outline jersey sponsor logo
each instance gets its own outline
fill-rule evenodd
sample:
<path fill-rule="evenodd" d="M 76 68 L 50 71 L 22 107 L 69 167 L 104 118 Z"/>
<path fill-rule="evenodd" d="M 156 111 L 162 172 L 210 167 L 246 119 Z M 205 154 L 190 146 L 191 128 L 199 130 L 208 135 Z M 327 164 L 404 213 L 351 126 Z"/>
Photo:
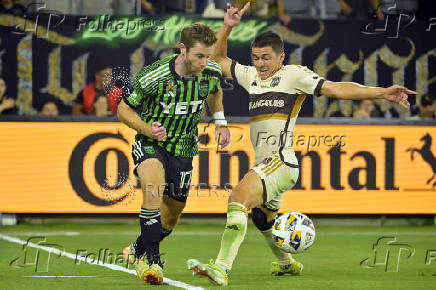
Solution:
<path fill-rule="evenodd" d="M 261 107 L 284 107 L 285 103 L 285 101 L 283 100 L 258 100 L 249 103 L 249 110 L 252 110 Z"/>
<path fill-rule="evenodd" d="M 209 81 L 207 80 L 201 80 L 199 83 L 199 95 L 203 97 L 206 97 L 208 95 L 209 91 Z"/>
<path fill-rule="evenodd" d="M 270 85 L 271 87 L 275 87 L 280 83 L 281 77 L 274 77 L 271 81 Z"/>
<path fill-rule="evenodd" d="M 271 162 L 273 158 L 271 157 L 267 157 L 269 158 L 265 158 L 262 163 L 265 165 L 267 165 Z"/>
<path fill-rule="evenodd" d="M 143 147 L 145 153 L 150 154 L 148 155 L 152 155 L 155 154 L 155 150 L 154 147 L 150 146 L 147 146 Z"/>
<path fill-rule="evenodd" d="M 200 110 L 202 106 L 203 100 L 197 100 L 199 101 L 183 102 L 165 104 L 164 102 L 160 102 L 160 103 L 163 107 L 163 113 L 166 114 L 184 115 L 185 114 L 195 113 Z"/>

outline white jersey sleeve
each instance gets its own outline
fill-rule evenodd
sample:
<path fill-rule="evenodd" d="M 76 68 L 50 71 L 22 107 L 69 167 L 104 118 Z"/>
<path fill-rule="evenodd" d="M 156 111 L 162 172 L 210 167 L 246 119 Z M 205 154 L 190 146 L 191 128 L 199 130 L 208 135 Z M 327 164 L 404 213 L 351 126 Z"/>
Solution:
<path fill-rule="evenodd" d="M 311 94 L 315 96 L 320 96 L 321 87 L 325 80 L 317 75 L 317 74 L 304 66 L 296 65 L 288 65 L 284 67 L 287 71 L 286 73 L 292 76 L 293 82 L 291 81 L 292 89 L 298 91 L 302 93 Z"/>
<path fill-rule="evenodd" d="M 248 66 L 242 65 L 237 62 L 233 60 L 231 66 L 231 72 L 233 80 L 234 80 L 246 90 L 248 91 L 251 83 L 253 81 L 257 74 L 256 69 L 252 66 Z"/>

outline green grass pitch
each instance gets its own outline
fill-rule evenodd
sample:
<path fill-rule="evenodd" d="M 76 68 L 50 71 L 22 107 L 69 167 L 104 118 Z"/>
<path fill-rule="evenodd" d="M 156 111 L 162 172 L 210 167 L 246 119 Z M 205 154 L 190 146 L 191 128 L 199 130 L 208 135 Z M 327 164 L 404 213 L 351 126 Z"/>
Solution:
<path fill-rule="evenodd" d="M 304 264 L 304 270 L 301 276 L 290 276 L 274 277 L 269 275 L 270 263 L 274 260 L 262 237 L 249 220 L 249 228 L 231 272 L 229 288 L 240 289 L 436 289 L 436 226 L 374 227 L 325 226 L 317 228 L 316 242 L 307 252 L 293 256 Z M 49 247 L 63 247 L 65 251 L 75 255 L 79 249 L 90 260 L 95 259 L 101 249 L 114 256 L 136 238 L 139 226 L 115 224 L 64 224 L 57 223 L 45 225 L 24 225 L 0 227 L 0 289 L 139 289 L 147 286 L 132 274 L 82 262 L 78 263 L 73 259 L 53 254 L 49 257 L 47 252 L 28 247 L 24 249 L 22 245 L 5 240 L 5 236 L 26 240 L 31 237 L 45 236 L 45 242 L 35 237 L 31 241 Z M 216 257 L 224 224 L 224 217 L 222 225 L 210 225 L 198 223 L 183 223 L 178 226 L 171 236 L 161 244 L 161 252 L 165 254 L 166 263 L 164 270 L 165 277 L 197 287 L 208 289 L 216 288 L 205 278 L 193 277 L 184 264 L 188 258 L 197 258 L 204 262 Z M 182 289 L 172 286 L 154 286 L 160 289 Z M 45 278 L 28 276 L 59 276 Z M 60 276 L 83 276 L 81 277 L 58 277 Z M 40 258 L 35 263 L 37 252 Z M 118 265 L 125 265 L 118 261 Z"/>

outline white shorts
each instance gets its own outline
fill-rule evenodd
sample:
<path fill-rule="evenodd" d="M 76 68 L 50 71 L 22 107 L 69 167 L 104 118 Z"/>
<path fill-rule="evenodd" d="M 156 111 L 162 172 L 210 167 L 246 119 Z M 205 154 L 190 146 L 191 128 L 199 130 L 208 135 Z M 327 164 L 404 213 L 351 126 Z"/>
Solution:
<path fill-rule="evenodd" d="M 264 202 L 263 206 L 270 210 L 275 211 L 279 210 L 281 203 L 283 194 L 294 186 L 298 180 L 299 172 L 298 164 L 294 164 L 282 161 L 278 153 L 276 154 L 264 159 L 264 161 L 251 168 L 261 177 L 264 189 L 263 198 Z"/>

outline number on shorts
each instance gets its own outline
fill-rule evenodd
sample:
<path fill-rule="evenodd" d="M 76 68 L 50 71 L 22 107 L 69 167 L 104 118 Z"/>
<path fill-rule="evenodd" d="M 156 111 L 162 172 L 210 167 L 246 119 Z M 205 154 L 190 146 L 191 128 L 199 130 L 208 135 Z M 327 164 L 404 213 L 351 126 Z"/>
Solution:
<path fill-rule="evenodd" d="M 184 171 L 180 172 L 181 176 L 181 179 L 179 187 L 181 188 L 188 187 L 189 187 L 191 180 L 192 174 L 192 170 L 190 171 Z M 186 179 L 186 177 L 189 176 L 187 182 Z M 185 184 L 185 180 L 186 182 Z"/>

